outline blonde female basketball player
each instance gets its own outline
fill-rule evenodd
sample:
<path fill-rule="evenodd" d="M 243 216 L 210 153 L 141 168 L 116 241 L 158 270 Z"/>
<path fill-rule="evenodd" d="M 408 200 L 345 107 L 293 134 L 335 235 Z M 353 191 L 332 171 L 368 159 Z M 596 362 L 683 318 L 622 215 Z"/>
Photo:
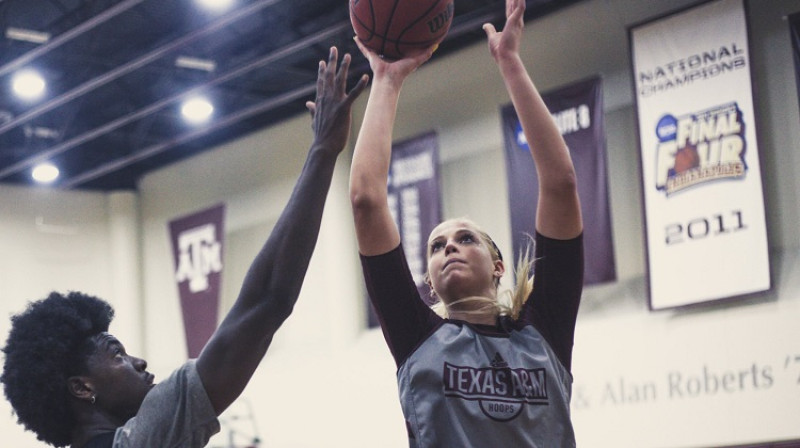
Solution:
<path fill-rule="evenodd" d="M 529 142 L 540 182 L 535 241 L 535 277 L 530 280 L 530 262 L 523 261 L 518 269 L 518 286 L 510 308 L 498 303 L 498 283 L 507 266 L 492 239 L 470 220 L 458 219 L 446 221 L 434 229 L 428 240 L 428 281 L 443 310 L 441 315 L 428 308 L 420 298 L 409 271 L 387 200 L 387 183 L 393 128 L 400 91 L 407 76 L 428 59 L 433 51 L 389 63 L 360 44 L 361 51 L 369 59 L 374 78 L 363 123 L 356 144 L 351 173 L 351 197 L 358 242 L 369 294 L 379 317 L 386 340 L 397 365 L 399 391 L 411 447 L 570 447 L 576 445 L 569 412 L 572 378 L 570 371 L 574 329 L 582 288 L 583 263 L 582 224 L 574 169 L 567 147 L 520 58 L 519 46 L 523 28 L 524 0 L 506 0 L 507 23 L 500 33 L 490 24 L 484 25 L 490 48 Z"/>

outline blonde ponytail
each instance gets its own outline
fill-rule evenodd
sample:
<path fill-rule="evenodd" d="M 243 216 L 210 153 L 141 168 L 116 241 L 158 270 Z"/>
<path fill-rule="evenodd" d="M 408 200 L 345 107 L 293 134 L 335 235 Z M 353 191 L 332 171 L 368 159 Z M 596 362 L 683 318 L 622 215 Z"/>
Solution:
<path fill-rule="evenodd" d="M 535 261 L 533 257 L 535 241 L 530 235 L 526 235 L 528 239 L 525 249 L 519 256 L 516 262 L 514 272 L 516 281 L 513 291 L 508 291 L 510 298 L 510 311 L 509 315 L 514 319 L 518 319 L 523 306 L 528 299 L 533 289 L 533 266 Z"/>

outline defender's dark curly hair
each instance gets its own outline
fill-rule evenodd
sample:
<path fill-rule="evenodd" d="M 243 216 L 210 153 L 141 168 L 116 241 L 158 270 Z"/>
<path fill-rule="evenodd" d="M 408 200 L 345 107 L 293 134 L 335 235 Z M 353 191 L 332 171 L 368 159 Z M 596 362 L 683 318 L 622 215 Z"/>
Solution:
<path fill-rule="evenodd" d="M 12 325 L 6 345 L 3 349 L 5 356 L 4 368 L 0 381 L 4 386 L 5 395 L 13 407 L 19 422 L 27 429 L 36 433 L 38 439 L 57 447 L 69 446 L 75 420 L 71 410 L 67 381 L 69 377 L 86 373 L 86 362 L 94 347 L 88 339 L 99 333 L 107 331 L 114 314 L 113 308 L 103 300 L 78 292 L 69 292 L 66 296 L 52 291 L 47 298 L 29 304 L 25 311 L 12 317 Z"/>

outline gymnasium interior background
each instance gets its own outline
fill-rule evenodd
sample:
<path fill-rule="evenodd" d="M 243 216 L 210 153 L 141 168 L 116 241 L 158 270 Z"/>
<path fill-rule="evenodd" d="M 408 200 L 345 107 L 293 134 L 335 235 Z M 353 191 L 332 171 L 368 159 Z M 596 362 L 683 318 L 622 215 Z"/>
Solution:
<path fill-rule="evenodd" d="M 606 127 L 608 177 L 617 280 L 585 289 L 575 340 L 573 419 L 579 447 L 679 448 L 737 446 L 786 446 L 777 443 L 800 440 L 800 209 L 800 120 L 795 66 L 787 17 L 800 11 L 797 0 L 746 0 L 754 94 L 772 273 L 772 290 L 761 294 L 687 308 L 653 311 L 648 308 L 641 179 L 627 27 L 694 4 L 687 0 L 585 0 L 526 24 L 522 55 L 541 92 L 593 76 L 602 77 Z M 111 331 L 125 343 L 129 352 L 146 358 L 158 381 L 186 359 L 186 350 L 167 226 L 172 219 L 224 202 L 227 210 L 221 310 L 231 305 L 249 263 L 269 233 L 291 191 L 311 141 L 310 119 L 304 113 L 145 175 L 135 191 L 95 192 L 0 184 L 0 334 L 5 338 L 9 328 L 7 316 L 52 290 L 82 290 L 108 299 L 118 310 Z M 298 303 L 240 401 L 222 416 L 222 431 L 209 446 L 248 447 L 257 436 L 262 447 L 407 447 L 404 425 L 398 402 L 393 363 L 379 330 L 366 328 L 366 310 L 347 191 L 351 147 L 340 158 L 327 202 L 320 238 Z M 445 217 L 468 215 L 486 228 L 504 252 L 510 254 L 511 238 L 499 107 L 509 102 L 499 75 L 482 41 L 427 64 L 409 79 L 402 95 L 395 135 L 396 141 L 435 129 L 441 149 L 442 197 Z M 34 448 L 43 446 L 16 424 L 7 401 L 0 402 L 0 446 Z M 354 107 L 353 138 L 358 131 L 366 95 Z M 714 386 L 715 378 L 735 378 L 724 387 Z"/>

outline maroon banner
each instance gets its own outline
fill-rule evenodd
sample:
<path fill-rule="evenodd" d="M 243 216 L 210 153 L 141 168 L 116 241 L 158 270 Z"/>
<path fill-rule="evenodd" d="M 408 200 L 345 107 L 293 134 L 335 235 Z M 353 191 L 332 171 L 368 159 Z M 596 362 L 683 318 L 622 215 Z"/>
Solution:
<path fill-rule="evenodd" d="M 541 95 L 568 145 L 576 171 L 584 224 L 585 262 L 584 284 L 589 285 L 616 280 L 615 259 L 612 238 L 607 184 L 606 153 L 601 78 L 594 77 Z M 513 246 L 516 257 L 529 241 L 526 234 L 533 235 L 535 231 L 535 220 L 538 195 L 538 178 L 526 139 L 513 106 L 508 104 L 501 109 L 505 142 Z"/>
<path fill-rule="evenodd" d="M 403 249 L 406 255 L 411 272 L 421 296 L 426 303 L 431 304 L 429 288 L 423 279 L 427 270 L 426 252 L 428 235 L 441 220 L 441 200 L 439 188 L 439 153 L 438 138 L 436 132 L 430 132 L 393 144 L 388 183 L 388 198 L 389 206 L 400 233 Z M 373 313 L 369 313 L 369 327 L 377 326 L 378 322 Z"/>
<path fill-rule="evenodd" d="M 800 99 L 800 13 L 794 13 L 789 16 L 788 19 L 790 27 L 791 37 L 793 52 L 793 56 L 795 67 L 795 76 L 797 87 L 798 99 Z"/>
<path fill-rule="evenodd" d="M 189 359 L 196 358 L 217 327 L 218 310 L 221 282 L 224 226 L 223 228 L 224 205 L 220 204 L 211 208 L 173 220 L 169 224 L 174 258 L 175 278 L 179 292 Z"/>

